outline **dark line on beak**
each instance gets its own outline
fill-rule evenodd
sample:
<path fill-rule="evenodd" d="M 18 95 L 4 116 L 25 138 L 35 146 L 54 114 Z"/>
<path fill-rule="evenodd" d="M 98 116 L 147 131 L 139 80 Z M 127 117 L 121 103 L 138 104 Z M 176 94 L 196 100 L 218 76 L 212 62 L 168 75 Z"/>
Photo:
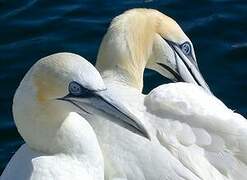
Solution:
<path fill-rule="evenodd" d="M 198 80 L 193 73 L 191 69 L 181 56 L 179 53 L 177 53 L 178 55 L 182 60 L 188 70 L 192 76 L 193 78 L 196 82 L 196 83 L 202 87 L 203 87 L 199 81 Z"/>
<path fill-rule="evenodd" d="M 78 108 L 86 113 L 91 115 L 91 113 L 81 107 L 71 100 L 69 99 L 61 98 L 57 98 L 57 100 L 61 100 L 66 101 L 72 104 Z"/>
<path fill-rule="evenodd" d="M 70 100 L 68 102 L 72 103 L 74 105 L 83 111 L 91 115 L 91 113 L 87 111 L 78 105 L 74 102 Z"/>
<path fill-rule="evenodd" d="M 185 82 L 183 78 L 176 72 L 168 66 L 164 64 L 160 63 L 156 63 L 158 64 L 171 73 L 177 80 L 177 81 L 181 82 Z"/>
<path fill-rule="evenodd" d="M 123 112 L 118 109 L 117 107 L 110 103 L 100 96 L 96 94 L 94 95 L 96 96 L 106 103 L 107 104 L 112 107 L 117 111 L 122 114 L 126 117 L 134 122 L 135 122 L 135 121 Z M 132 124 L 125 122 L 126 123 L 130 126 L 134 128 L 136 130 L 142 135 L 143 133 L 144 137 L 145 137 L 150 140 L 151 140 L 151 139 L 148 133 L 144 130 L 142 132 L 140 129 L 136 128 L 139 127 L 137 123 L 136 124 L 136 125 L 137 127 L 133 126 Z M 106 113 L 108 112 L 103 111 Z"/>
<path fill-rule="evenodd" d="M 96 97 L 98 98 L 121 114 L 126 118 L 132 121 L 133 123 L 134 124 L 129 123 L 126 121 L 124 121 L 126 124 L 133 128 L 137 131 L 139 135 L 141 135 L 146 138 L 150 140 L 152 139 L 150 137 L 146 130 L 140 126 L 130 117 L 120 110 L 114 105 L 109 102 L 99 95 L 95 93 L 99 91 L 94 91 L 93 93 L 92 91 L 90 97 L 81 97 L 84 98 Z M 80 106 L 73 101 L 67 98 L 72 97 L 74 97 L 70 95 L 70 94 L 66 96 L 61 98 L 57 98 L 57 100 L 61 100 L 69 102 L 81 110 L 88 114 L 92 115 L 93 114 L 84 109 Z M 103 110 L 102 108 L 97 109 L 105 113 L 112 115 L 115 115 Z M 102 90 L 103 91 L 107 89 Z M 120 116 L 119 118 L 121 119 Z M 79 95 L 78 97 L 80 97 Z"/>

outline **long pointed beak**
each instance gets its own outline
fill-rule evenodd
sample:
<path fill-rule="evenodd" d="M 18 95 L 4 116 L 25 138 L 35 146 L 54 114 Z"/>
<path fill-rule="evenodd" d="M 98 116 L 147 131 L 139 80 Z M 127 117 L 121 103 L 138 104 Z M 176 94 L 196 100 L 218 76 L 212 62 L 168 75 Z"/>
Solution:
<path fill-rule="evenodd" d="M 66 100 L 70 102 L 76 106 L 84 112 L 89 113 L 87 114 L 92 114 L 95 113 L 95 110 L 93 113 L 89 110 L 87 109 L 93 108 L 105 113 L 109 114 L 114 116 L 116 121 L 123 121 L 120 123 L 124 123 L 133 128 L 139 134 L 146 138 L 150 140 L 151 138 L 146 128 L 145 128 L 143 123 L 133 114 L 120 102 L 116 100 L 118 98 L 113 96 L 115 95 L 109 94 L 107 90 L 103 90 L 101 91 L 92 92 L 88 97 L 79 97 L 81 96 L 65 98 L 67 99 Z"/>
<path fill-rule="evenodd" d="M 121 102 L 116 100 L 117 98 L 113 95 L 108 93 L 108 91 L 101 91 L 96 94 L 96 98 L 100 101 L 104 103 L 104 105 L 102 106 L 98 106 L 99 109 L 101 109 L 107 113 L 111 114 L 117 117 L 122 120 L 127 124 L 133 127 L 141 134 L 145 137 L 149 139 L 150 139 L 150 136 L 147 130 L 141 120 L 128 110 Z"/>
<path fill-rule="evenodd" d="M 191 83 L 196 84 L 204 88 L 208 93 L 212 94 L 212 93 L 209 88 L 209 87 L 201 74 L 199 69 L 194 55 L 190 57 L 188 57 L 185 55 L 184 54 L 179 47 L 179 46 L 172 42 L 166 40 L 166 41 L 173 50 L 174 52 L 174 56 L 175 60 L 172 64 L 177 63 L 173 66 L 176 68 L 172 68 L 168 66 L 161 63 L 159 63 L 159 65 L 174 76 L 176 81 L 182 81 Z"/>
<path fill-rule="evenodd" d="M 183 54 L 180 49 L 176 46 L 173 48 L 176 50 L 177 64 L 177 69 L 179 74 L 184 81 L 196 84 L 204 88 L 208 93 L 212 94 L 209 87 L 201 74 L 198 66 L 195 59 L 190 59 Z"/>

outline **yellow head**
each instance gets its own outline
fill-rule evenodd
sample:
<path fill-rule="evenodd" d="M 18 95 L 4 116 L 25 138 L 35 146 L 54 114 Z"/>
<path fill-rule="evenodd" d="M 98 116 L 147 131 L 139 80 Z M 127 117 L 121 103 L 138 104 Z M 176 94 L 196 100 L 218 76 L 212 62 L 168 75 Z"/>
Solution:
<path fill-rule="evenodd" d="M 13 113 L 15 122 L 19 132 L 29 146 L 34 149 L 40 151 L 53 153 L 65 148 L 70 148 L 69 143 L 76 141 L 76 137 L 90 129 L 86 122 L 84 124 L 85 128 L 73 125 L 75 120 L 71 117 L 77 117 L 80 121 L 98 118 L 97 114 L 100 112 L 116 115 L 121 118 L 116 118 L 116 121 L 122 121 L 139 130 L 146 137 L 147 133 L 141 123 L 130 117 L 118 106 L 118 102 L 115 102 L 109 97 L 108 92 L 98 71 L 90 63 L 80 56 L 72 53 L 58 53 L 44 58 L 38 61 L 26 74 L 16 91 L 13 102 Z M 72 114 L 73 112 L 80 114 L 81 118 Z M 63 145 L 63 141 L 67 141 L 67 145 Z M 83 137 L 88 137 L 85 133 Z"/>
<path fill-rule="evenodd" d="M 109 71 L 113 71 L 117 72 L 123 76 L 126 83 L 142 91 L 143 81 L 143 73 L 145 68 L 153 69 L 166 77 L 176 81 L 184 81 L 199 84 L 209 91 L 209 88 L 201 75 L 198 67 L 192 43 L 177 23 L 171 18 L 163 14 L 156 10 L 150 9 L 134 9 L 127 11 L 114 19 L 111 24 L 102 42 L 98 56 L 96 66 L 102 74 Z"/>

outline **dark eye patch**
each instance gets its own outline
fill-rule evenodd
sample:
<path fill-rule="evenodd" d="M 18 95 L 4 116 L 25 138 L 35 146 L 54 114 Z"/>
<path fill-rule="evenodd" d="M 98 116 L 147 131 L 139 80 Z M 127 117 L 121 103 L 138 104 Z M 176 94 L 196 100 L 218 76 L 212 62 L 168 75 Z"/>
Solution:
<path fill-rule="evenodd" d="M 74 81 L 73 81 L 69 83 L 69 87 L 68 88 L 70 95 L 74 96 L 78 97 L 76 96 L 85 97 L 90 97 L 92 95 L 92 91 L 84 87 L 80 84 Z"/>
<path fill-rule="evenodd" d="M 195 56 L 194 56 L 192 51 L 193 51 L 191 43 L 188 41 L 183 42 L 185 43 L 180 44 L 164 39 L 174 51 L 178 55 L 179 55 L 182 60 L 183 60 L 183 58 L 181 54 L 185 55 L 190 61 L 190 62 L 194 64 L 197 69 L 198 69 L 198 66 L 196 61 Z M 178 47 L 181 51 L 179 51 L 174 47 Z"/>
<path fill-rule="evenodd" d="M 182 51 L 186 56 L 190 56 L 191 54 L 192 49 L 190 43 L 188 42 L 184 42 L 184 43 L 180 45 L 180 47 Z"/>
<path fill-rule="evenodd" d="M 198 67 L 196 60 L 193 55 L 192 52 L 192 46 L 190 42 L 187 41 L 185 42 L 180 45 L 179 46 L 184 55 L 194 64 L 197 69 Z"/>

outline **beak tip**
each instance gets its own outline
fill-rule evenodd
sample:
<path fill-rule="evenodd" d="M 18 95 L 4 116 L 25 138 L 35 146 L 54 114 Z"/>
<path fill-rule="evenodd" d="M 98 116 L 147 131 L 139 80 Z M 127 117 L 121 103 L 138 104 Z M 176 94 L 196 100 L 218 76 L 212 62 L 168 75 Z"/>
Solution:
<path fill-rule="evenodd" d="M 147 134 L 146 138 L 150 141 L 151 141 L 151 139 L 150 135 Z"/>
<path fill-rule="evenodd" d="M 151 141 L 151 137 L 147 130 L 144 128 L 143 127 L 140 131 L 140 132 L 143 136 L 144 137 L 148 139 L 150 141 Z"/>

